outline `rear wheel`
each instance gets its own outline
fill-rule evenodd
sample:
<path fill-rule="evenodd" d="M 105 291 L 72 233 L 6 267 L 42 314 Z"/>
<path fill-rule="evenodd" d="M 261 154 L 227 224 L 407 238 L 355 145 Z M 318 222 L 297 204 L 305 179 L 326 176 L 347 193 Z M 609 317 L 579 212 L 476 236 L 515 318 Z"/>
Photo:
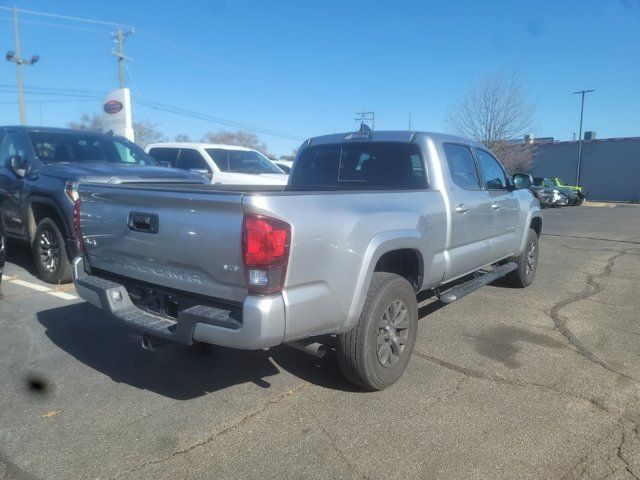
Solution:
<path fill-rule="evenodd" d="M 508 283 L 519 288 L 524 288 L 533 283 L 537 268 L 539 249 L 537 232 L 530 228 L 527 233 L 527 237 L 523 253 L 512 260 L 519 264 L 517 269 L 509 273 L 505 278 Z"/>
<path fill-rule="evenodd" d="M 70 282 L 72 277 L 71 266 L 68 256 L 64 237 L 55 221 L 50 218 L 44 218 L 38 225 L 32 243 L 32 251 L 38 272 L 41 279 L 48 283 L 57 284 Z"/>
<path fill-rule="evenodd" d="M 414 346 L 417 333 L 418 312 L 415 292 L 407 280 L 396 274 L 376 272 L 373 276 L 363 311 L 357 323 L 352 330 L 338 336 L 338 358 L 341 370 L 350 381 L 368 390 L 381 390 L 393 384 L 402 376 L 410 359 Z"/>

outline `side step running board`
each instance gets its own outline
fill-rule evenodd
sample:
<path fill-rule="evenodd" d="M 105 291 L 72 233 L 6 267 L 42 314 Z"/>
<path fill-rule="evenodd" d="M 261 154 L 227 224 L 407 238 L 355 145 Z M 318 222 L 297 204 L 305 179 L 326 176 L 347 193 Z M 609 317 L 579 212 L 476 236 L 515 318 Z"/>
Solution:
<path fill-rule="evenodd" d="M 486 285 L 500 278 L 517 269 L 519 267 L 514 261 L 495 268 L 492 270 L 468 281 L 454 287 L 440 295 L 439 299 L 442 303 L 449 304 Z"/>

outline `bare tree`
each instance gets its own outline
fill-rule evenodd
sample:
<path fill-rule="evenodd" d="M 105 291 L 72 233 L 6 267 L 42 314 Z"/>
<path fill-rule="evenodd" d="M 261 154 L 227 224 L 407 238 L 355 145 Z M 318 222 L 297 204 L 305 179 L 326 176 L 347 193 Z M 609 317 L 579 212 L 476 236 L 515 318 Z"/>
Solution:
<path fill-rule="evenodd" d="M 221 131 L 217 132 L 208 132 L 203 135 L 202 142 L 215 143 L 241 146 L 257 150 L 270 157 L 271 156 L 268 152 L 268 148 L 266 144 L 260 140 L 258 136 L 250 132 L 240 131 L 233 132 L 229 131 Z"/>
<path fill-rule="evenodd" d="M 147 120 L 140 121 L 134 121 L 133 126 L 135 142 L 143 148 L 152 143 L 162 142 L 167 140 L 167 136 L 158 129 L 158 124 Z"/>
<path fill-rule="evenodd" d="M 148 120 L 133 121 L 133 127 L 135 139 L 137 144 L 144 148 L 147 144 L 158 142 L 165 141 L 166 137 L 157 127 L 159 125 Z M 67 125 L 72 129 L 101 132 L 105 130 L 103 128 L 102 116 L 99 114 L 89 114 L 85 113 L 78 122 L 71 122 Z"/>
<path fill-rule="evenodd" d="M 297 148 L 293 148 L 290 155 L 284 154 L 280 155 L 279 159 L 282 160 L 293 161 L 295 158 L 297 154 L 298 149 Z"/>
<path fill-rule="evenodd" d="M 477 85 L 472 86 L 465 95 L 456 103 L 447 116 L 447 126 L 461 136 L 473 139 L 484 144 L 495 153 L 507 169 L 511 172 L 529 170 L 533 160 L 533 145 L 515 141 L 533 130 L 535 119 L 535 107 L 526 99 L 524 82 L 516 70 L 508 78 L 502 73 L 487 74 Z"/>
<path fill-rule="evenodd" d="M 91 114 L 84 113 L 78 122 L 70 122 L 67 127 L 78 130 L 82 130 L 102 132 L 103 131 L 102 124 L 102 116 L 98 114 Z"/>
<path fill-rule="evenodd" d="M 193 142 L 193 140 L 186 134 L 179 134 L 175 136 L 174 141 L 180 143 L 184 143 Z"/>

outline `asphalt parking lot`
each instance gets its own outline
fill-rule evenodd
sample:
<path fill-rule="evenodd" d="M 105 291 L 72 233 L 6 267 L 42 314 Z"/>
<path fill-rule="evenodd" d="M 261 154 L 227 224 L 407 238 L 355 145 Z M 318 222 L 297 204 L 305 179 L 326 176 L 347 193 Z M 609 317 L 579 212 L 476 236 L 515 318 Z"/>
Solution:
<path fill-rule="evenodd" d="M 20 479 L 301 478 L 469 478 L 638 479 L 640 471 L 640 205 L 600 205 L 547 210 L 536 283 L 526 291 L 493 284 L 446 308 L 421 297 L 421 319 L 414 357 L 402 381 L 379 394 L 359 392 L 342 378 L 332 354 L 319 360 L 285 347 L 259 352 L 171 347 L 153 353 L 140 349 L 138 336 L 75 297 L 72 285 L 52 289 L 34 278 L 27 254 L 19 248 L 12 248 L 2 286 L 4 297 L 0 302 L 0 478 Z"/>

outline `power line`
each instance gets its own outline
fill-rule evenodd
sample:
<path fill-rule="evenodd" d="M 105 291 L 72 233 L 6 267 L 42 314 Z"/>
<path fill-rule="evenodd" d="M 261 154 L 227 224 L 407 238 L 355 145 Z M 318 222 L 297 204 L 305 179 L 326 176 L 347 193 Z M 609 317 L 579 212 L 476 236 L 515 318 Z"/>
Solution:
<path fill-rule="evenodd" d="M 224 118 L 218 117 L 149 100 L 145 100 L 139 95 L 140 99 L 136 101 L 137 104 L 160 111 L 217 124 L 249 131 L 260 134 L 296 141 L 302 141 L 305 139 L 288 133 L 244 123 Z M 101 101 L 106 93 L 97 91 L 73 89 L 62 89 L 50 87 L 32 87 L 25 89 L 26 93 L 37 95 L 48 96 L 69 97 L 79 99 L 78 101 L 83 101 L 94 100 Z M 15 93 L 16 89 L 14 85 L 0 84 L 0 93 Z"/>
<path fill-rule="evenodd" d="M 83 22 L 88 23 L 111 26 L 112 27 L 119 27 L 125 25 L 119 23 L 111 22 L 83 17 L 70 16 L 66 15 L 30 10 L 22 9 L 18 9 L 19 14 L 20 13 L 62 19 L 66 20 Z M 0 10 L 6 10 L 11 11 L 14 9 L 12 7 L 8 7 L 0 6 Z"/>
<path fill-rule="evenodd" d="M 91 93 L 104 95 L 106 91 L 100 90 L 74 89 L 75 88 L 64 88 L 44 86 L 32 86 L 27 88 L 31 90 L 37 90 L 59 92 L 64 92 L 68 93 L 71 92 L 84 93 L 82 94 Z M 0 83 L 0 88 L 11 88 L 15 89 L 17 87 L 12 84 L 8 84 Z"/>
<path fill-rule="evenodd" d="M 25 101 L 25 104 L 41 104 L 62 103 L 88 102 L 95 102 L 95 99 L 79 99 L 57 100 L 41 100 L 35 99 L 37 100 L 29 100 Z M 0 105 L 18 104 L 17 99 L 12 101 L 0 101 Z"/>
<path fill-rule="evenodd" d="M 22 23 L 48 26 L 73 30 L 74 30 L 103 33 L 110 33 L 110 31 L 106 30 L 75 26 L 49 22 L 33 20 L 29 20 L 21 19 L 20 22 Z M 12 17 L 0 16 L 0 19 L 10 21 L 12 21 Z"/>
<path fill-rule="evenodd" d="M 213 123 L 241 129 L 265 135 L 303 142 L 304 138 L 275 130 L 260 127 L 230 120 L 205 114 L 151 101 L 137 101 L 138 104 L 154 109 L 187 117 L 206 121 Z"/>
<path fill-rule="evenodd" d="M 133 84 L 138 98 L 142 101 L 144 101 L 144 99 L 141 93 L 141 91 L 131 71 L 131 70 L 125 62 L 124 66 Z"/>
<path fill-rule="evenodd" d="M 57 96 L 79 98 L 83 98 L 95 100 L 102 100 L 103 96 L 92 95 L 88 95 L 73 93 L 47 92 L 39 91 L 28 88 L 23 91 L 30 94 L 49 96 Z M 0 88 L 0 92 L 5 93 L 16 93 L 17 89 L 6 89 Z"/>

